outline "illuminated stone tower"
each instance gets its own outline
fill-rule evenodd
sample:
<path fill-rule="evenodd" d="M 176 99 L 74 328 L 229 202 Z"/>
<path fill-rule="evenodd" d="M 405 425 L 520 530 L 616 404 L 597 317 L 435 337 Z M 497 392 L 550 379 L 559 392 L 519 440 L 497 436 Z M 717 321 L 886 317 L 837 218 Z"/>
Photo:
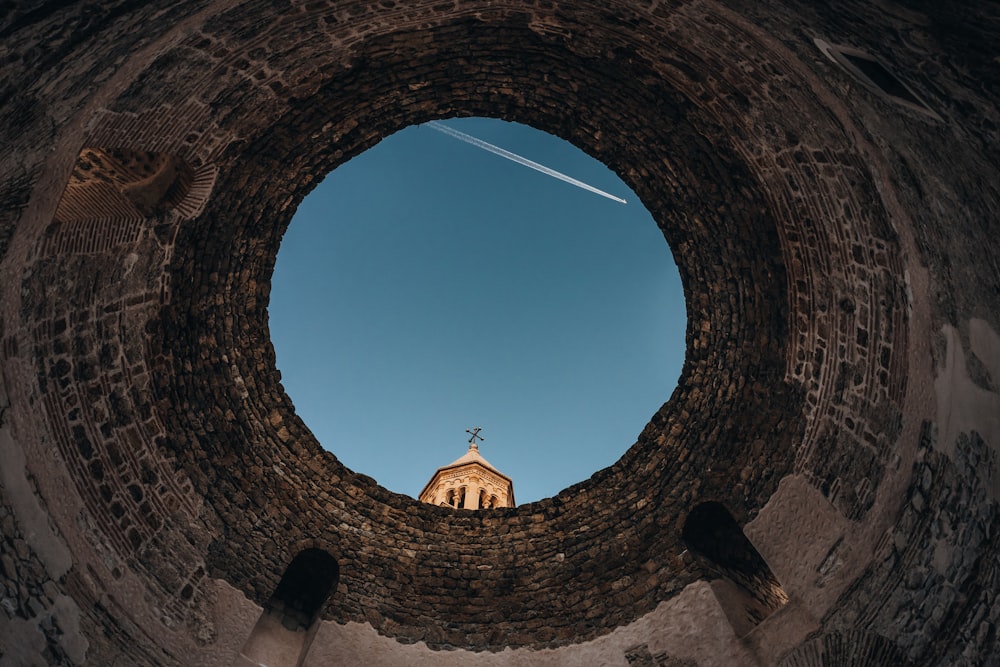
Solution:
<path fill-rule="evenodd" d="M 466 430 L 471 434 L 468 451 L 461 457 L 450 464 L 438 469 L 419 495 L 419 501 L 442 506 L 474 510 L 515 506 L 512 480 L 495 468 L 483 458 L 479 451 L 477 440 L 484 440 L 479 434 L 480 427 Z"/>

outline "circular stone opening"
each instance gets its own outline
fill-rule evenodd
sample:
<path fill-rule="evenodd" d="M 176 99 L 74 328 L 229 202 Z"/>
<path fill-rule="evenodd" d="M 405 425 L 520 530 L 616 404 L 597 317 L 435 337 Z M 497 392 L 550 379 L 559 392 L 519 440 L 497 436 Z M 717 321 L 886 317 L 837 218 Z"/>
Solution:
<path fill-rule="evenodd" d="M 678 272 L 661 232 L 633 192 L 606 167 L 567 142 L 522 124 L 468 117 L 439 123 L 515 154 L 513 158 L 423 124 L 400 131 L 332 172 L 300 205 L 282 241 L 272 281 L 269 325 L 284 388 L 319 441 L 351 469 L 369 474 L 389 489 L 415 497 L 436 469 L 465 452 L 464 428 L 483 426 L 482 454 L 513 480 L 519 504 L 549 496 L 617 461 L 672 392 L 684 361 L 685 305 Z M 514 160 L 522 157 L 611 195 L 628 201 L 624 204 Z"/>
<path fill-rule="evenodd" d="M 741 526 L 753 518 L 794 466 L 810 412 L 793 361 L 804 358 L 804 377 L 833 372 L 834 352 L 813 363 L 810 314 L 830 284 L 790 282 L 783 259 L 810 258 L 812 219 L 799 220 L 798 197 L 827 192 L 820 167 L 811 169 L 817 188 L 791 183 L 749 157 L 760 146 L 762 118 L 740 112 L 743 91 L 733 91 L 711 63 L 694 63 L 690 81 L 666 81 L 655 67 L 685 60 L 698 49 L 676 49 L 651 32 L 623 47 L 621 25 L 595 26 L 592 40 L 540 34 L 522 13 L 476 20 L 463 11 L 440 26 L 366 40 L 343 62 L 290 51 L 291 67 L 309 64 L 300 88 L 286 91 L 267 122 L 254 98 L 234 107 L 224 127 L 246 129 L 246 140 L 224 150 L 214 191 L 198 224 L 180 224 L 169 256 L 169 301 L 128 345 L 148 344 L 153 398 L 167 435 L 154 441 L 173 467 L 181 466 L 214 528 L 205 570 L 263 604 L 279 584 L 281 570 L 304 548 L 323 548 L 341 564 L 341 586 L 322 613 L 328 621 L 368 623 L 382 634 L 435 648 L 468 647 L 474 650 L 553 647 L 592 639 L 641 616 L 708 572 L 685 559 L 681 534 L 685 508 L 704 501 L 722 502 Z M 687 325 L 684 368 L 670 399 L 645 424 L 635 444 L 611 466 L 553 497 L 499 512 L 456 512 L 386 491 L 321 449 L 281 387 L 267 317 L 274 263 L 283 234 L 299 204 L 324 176 L 408 124 L 463 115 L 488 115 L 526 123 L 565 138 L 614 169 L 638 193 L 673 250 L 684 285 Z M 825 265 L 811 265 L 793 275 L 816 277 Z M 706 95 L 724 106 L 694 104 Z M 51 293 L 37 272 L 40 293 Z"/>

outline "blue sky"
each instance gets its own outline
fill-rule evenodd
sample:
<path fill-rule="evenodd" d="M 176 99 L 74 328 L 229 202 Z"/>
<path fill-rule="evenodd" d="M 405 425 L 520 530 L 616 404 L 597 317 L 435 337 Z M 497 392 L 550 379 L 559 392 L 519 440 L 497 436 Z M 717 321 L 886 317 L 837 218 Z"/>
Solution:
<path fill-rule="evenodd" d="M 438 467 L 452 462 L 467 450 L 466 427 L 482 426 L 482 455 L 513 479 L 518 505 L 550 496 L 619 459 L 674 388 L 683 363 L 685 318 L 682 290 L 669 248 L 646 209 L 614 173 L 565 141 L 523 125 L 479 118 L 446 120 L 445 124 L 628 200 L 624 206 L 422 126 L 406 128 L 334 171 L 303 201 L 281 243 L 272 285 L 269 324 L 283 384 L 297 411 L 322 444 L 350 468 L 370 476 L 389 489 L 415 497 Z"/>

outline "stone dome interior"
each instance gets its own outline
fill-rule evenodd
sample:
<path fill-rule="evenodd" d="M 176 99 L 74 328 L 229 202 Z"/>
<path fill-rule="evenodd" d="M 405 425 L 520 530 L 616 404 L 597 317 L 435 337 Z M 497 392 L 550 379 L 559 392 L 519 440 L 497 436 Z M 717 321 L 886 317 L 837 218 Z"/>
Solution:
<path fill-rule="evenodd" d="M 985 2 L 952 12 L 919 3 L 852 3 L 828 9 L 797 3 L 365 3 L 205 1 L 25 6 L 2 16 L 6 79 L 0 225 L 0 428 L 3 581 L 0 633 L 13 664 L 225 664 L 273 653 L 272 664 L 324 664 L 333 659 L 381 664 L 907 664 L 996 664 L 999 581 L 996 449 L 1000 444 L 1000 273 L 990 244 L 996 230 L 998 149 L 994 28 Z M 686 362 L 677 387 L 619 462 L 547 500 L 474 514 L 421 504 L 348 469 L 319 446 L 283 391 L 268 330 L 267 307 L 276 252 L 297 205 L 328 172 L 407 125 L 464 115 L 522 122 L 565 139 L 613 169 L 638 194 L 670 245 L 683 282 L 688 317 Z M 816 47 L 816 38 L 874 52 L 935 112 L 935 118 L 873 92 Z"/>

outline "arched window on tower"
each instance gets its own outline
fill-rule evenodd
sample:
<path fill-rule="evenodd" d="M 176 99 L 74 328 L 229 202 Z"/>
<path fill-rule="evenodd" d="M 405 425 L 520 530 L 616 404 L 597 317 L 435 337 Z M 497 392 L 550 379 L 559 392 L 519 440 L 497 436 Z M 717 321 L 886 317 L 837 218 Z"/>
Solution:
<path fill-rule="evenodd" d="M 318 626 L 317 620 L 324 605 L 336 588 L 340 570 L 335 559 L 322 549 L 310 548 L 300 552 L 287 567 L 275 591 L 265 605 L 262 613 L 243 648 L 236 664 L 241 666 L 298 667 L 303 663 Z"/>
<path fill-rule="evenodd" d="M 479 509 L 483 509 L 491 507 L 488 494 L 485 490 L 480 490 L 479 495 L 479 501 L 478 505 Z"/>
<path fill-rule="evenodd" d="M 707 502 L 694 507 L 683 524 L 682 537 L 686 546 L 713 578 L 711 585 L 737 636 L 744 636 L 788 601 L 787 595 L 761 555 L 747 538 L 738 523 L 720 502 Z"/>

